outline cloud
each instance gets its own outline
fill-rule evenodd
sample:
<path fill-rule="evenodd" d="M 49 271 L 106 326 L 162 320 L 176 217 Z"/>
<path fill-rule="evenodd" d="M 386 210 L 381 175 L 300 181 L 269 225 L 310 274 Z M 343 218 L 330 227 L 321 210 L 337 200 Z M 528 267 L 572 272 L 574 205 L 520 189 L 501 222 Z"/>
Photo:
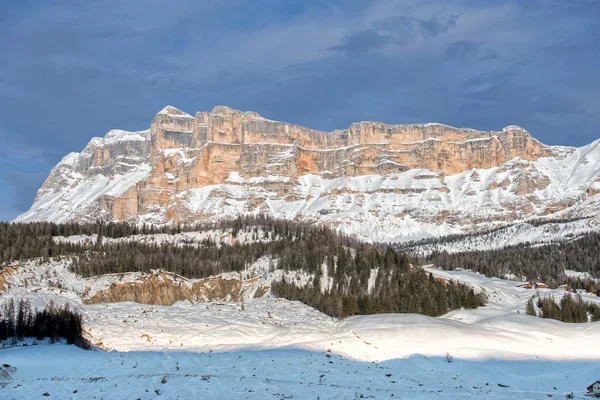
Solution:
<path fill-rule="evenodd" d="M 330 47 L 331 51 L 339 52 L 349 55 L 363 55 L 382 50 L 388 45 L 405 46 L 419 40 L 426 40 L 442 34 L 456 24 L 458 16 L 454 15 L 447 18 L 432 17 L 425 19 L 421 19 L 406 15 L 399 15 L 376 20 L 372 23 L 370 27 L 361 31 L 353 32 L 344 37 L 340 44 Z"/>
<path fill-rule="evenodd" d="M 450 61 L 457 61 L 466 62 L 475 60 L 484 61 L 491 60 L 499 58 L 498 54 L 494 51 L 489 49 L 485 50 L 481 43 L 465 40 L 460 40 L 452 43 L 448 45 L 445 51 L 445 58 Z"/>
<path fill-rule="evenodd" d="M 433 17 L 425 19 L 420 19 L 412 16 L 400 15 L 378 20 L 373 23 L 373 27 L 379 30 L 395 33 L 399 42 L 409 42 L 418 38 L 426 39 L 434 37 L 442 34 L 455 25 L 459 16 L 453 15 L 447 18 Z M 405 38 L 411 40 L 403 40 Z"/>
<path fill-rule="evenodd" d="M 34 197 L 36 185 L 67 152 L 81 150 L 92 136 L 101 136 L 112 128 L 146 129 L 155 113 L 168 103 L 188 111 L 208 110 L 218 104 L 256 111 L 267 117 L 325 130 L 344 128 L 356 120 L 378 120 L 391 123 L 438 122 L 481 129 L 497 129 L 512 123 L 522 125 L 544 142 L 581 145 L 597 138 L 600 79 L 598 75 L 600 31 L 598 2 L 545 0 L 526 2 L 511 0 L 479 2 L 469 0 L 301 2 L 266 1 L 252 4 L 238 0 L 214 1 L 173 0 L 78 2 L 13 1 L 0 10 L 0 52 L 11 55 L 0 60 L 0 143 L 0 164 L 4 172 L 18 174 L 3 178 L 0 191 L 16 198 L 11 207 Z M 17 187 L 19 173 L 32 174 L 27 183 Z"/>
<path fill-rule="evenodd" d="M 363 31 L 351 34 L 344 38 L 340 45 L 332 46 L 329 50 L 338 51 L 350 55 L 354 55 L 367 54 L 372 51 L 380 50 L 389 44 L 395 41 L 392 35 L 385 34 L 381 34 L 373 29 L 369 29 Z"/>

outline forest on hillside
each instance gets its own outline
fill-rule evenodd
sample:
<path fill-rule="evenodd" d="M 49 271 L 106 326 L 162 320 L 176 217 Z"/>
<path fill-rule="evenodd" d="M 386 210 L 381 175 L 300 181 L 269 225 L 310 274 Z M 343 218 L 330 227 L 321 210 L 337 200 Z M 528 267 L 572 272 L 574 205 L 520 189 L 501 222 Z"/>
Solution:
<path fill-rule="evenodd" d="M 555 301 L 552 297 L 538 297 L 537 302 L 532 298 L 527 302 L 526 309 L 526 314 L 529 315 L 558 320 L 569 323 L 580 323 L 600 321 L 600 306 L 597 304 L 583 301 L 581 295 L 574 295 L 566 293 L 559 302 Z M 537 305 L 538 310 L 537 313 L 534 304 Z"/>
<path fill-rule="evenodd" d="M 190 278 L 202 278 L 224 272 L 241 271 L 260 258 L 267 256 L 276 261 L 272 266 L 288 271 L 302 271 L 313 276 L 312 282 L 301 289 L 286 281 L 273 286 L 276 295 L 293 300 L 299 300 L 329 315 L 341 318 L 357 314 L 400 312 L 420 313 L 435 316 L 457 308 L 475 308 L 485 303 L 484 295 L 475 293 L 468 285 L 437 280 L 420 268 L 411 266 L 407 256 L 390 248 L 384 249 L 370 244 L 362 243 L 325 227 L 258 217 L 248 217 L 219 223 L 185 227 L 157 228 L 149 227 L 133 227 L 126 224 L 69 224 L 61 225 L 49 223 L 13 224 L 0 224 L 0 261 L 5 264 L 14 260 L 34 258 L 66 257 L 72 261 L 72 270 L 85 277 L 111 273 L 159 270 L 169 271 Z M 263 236 L 269 240 L 245 242 L 241 241 L 230 244 L 217 243 L 208 239 L 199 244 L 153 244 L 134 241 L 108 242 L 103 237 L 117 238 L 140 233 L 176 233 L 192 230 L 227 229 L 235 238 L 241 231 Z M 99 235 L 95 243 L 70 243 L 52 240 L 53 236 L 66 236 L 75 234 Z M 325 288 L 319 287 L 325 267 L 332 286 Z M 374 273 L 373 285 L 368 284 Z"/>
<path fill-rule="evenodd" d="M 418 257 L 417 262 L 426 263 L 432 263 L 441 268 L 449 270 L 460 268 L 475 271 L 489 277 L 503 277 L 513 275 L 519 280 L 535 281 L 539 280 L 554 288 L 563 284 L 567 284 L 574 289 L 585 289 L 600 296 L 600 283 L 594 279 L 587 279 L 579 277 L 567 276 L 564 270 L 570 270 L 589 273 L 591 278 L 600 278 L 600 233 L 590 233 L 578 238 L 545 245 L 533 245 L 526 243 L 500 249 L 451 253 L 435 251 L 425 257 Z"/>
<path fill-rule="evenodd" d="M 57 307 L 52 303 L 48 304 L 43 310 L 32 309 L 28 301 L 20 300 L 17 304 L 12 298 L 0 310 L 0 342 L 9 340 L 13 343 L 27 337 L 31 337 L 40 340 L 48 338 L 53 342 L 60 339 L 64 339 L 69 344 L 73 344 L 86 349 L 88 345 L 83 337 L 82 318 L 80 314 L 72 310 L 66 305 L 63 307 Z"/>

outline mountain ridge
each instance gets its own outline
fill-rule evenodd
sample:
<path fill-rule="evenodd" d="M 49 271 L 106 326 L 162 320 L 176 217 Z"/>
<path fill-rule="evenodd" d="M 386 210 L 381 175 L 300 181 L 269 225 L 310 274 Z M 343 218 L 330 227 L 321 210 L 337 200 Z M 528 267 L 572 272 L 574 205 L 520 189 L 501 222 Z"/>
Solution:
<path fill-rule="evenodd" d="M 499 131 L 484 132 L 468 128 L 456 128 L 437 123 L 395 125 L 366 121 L 351 124 L 348 129 L 325 132 L 264 118 L 257 113 L 238 111 L 225 106 L 215 106 L 211 112 L 197 112 L 194 116 L 167 105 L 155 116 L 148 129 L 134 132 L 111 130 L 102 138 L 92 138 L 82 152 L 68 154 L 58 164 L 40 189 L 31 209 L 15 221 L 51 220 L 56 222 L 101 220 L 159 224 L 183 223 L 263 213 L 273 217 L 323 223 L 370 240 L 381 241 L 400 241 L 481 231 L 495 226 L 547 215 L 564 216 L 600 192 L 600 140 L 580 148 L 544 145 L 523 128 L 510 125 Z"/>

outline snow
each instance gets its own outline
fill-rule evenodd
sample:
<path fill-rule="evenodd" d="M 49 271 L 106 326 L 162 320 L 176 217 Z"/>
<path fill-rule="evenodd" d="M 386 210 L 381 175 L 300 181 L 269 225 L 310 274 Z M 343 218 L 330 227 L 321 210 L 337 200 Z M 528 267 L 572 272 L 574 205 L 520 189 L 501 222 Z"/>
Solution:
<path fill-rule="evenodd" d="M 66 222 L 76 219 L 78 215 L 88 213 L 96 204 L 97 199 L 103 196 L 119 197 L 137 183 L 143 180 L 149 175 L 151 168 L 149 164 L 137 165 L 129 171 L 109 178 L 101 174 L 88 177 L 79 176 L 78 179 L 74 179 L 71 187 L 63 187 L 47 194 L 38 200 L 30 210 L 16 218 L 15 222 L 25 222 L 45 220 L 59 223 Z"/>
<path fill-rule="evenodd" d="M 565 295 L 565 291 L 561 289 L 532 289 L 520 288 L 517 286 L 523 282 L 494 278 L 488 278 L 481 274 L 473 272 L 456 270 L 452 271 L 447 271 L 439 269 L 434 266 L 429 265 L 423 267 L 426 271 L 431 273 L 436 277 L 448 280 L 455 280 L 469 285 L 479 292 L 483 291 L 487 295 L 488 301 L 487 307 L 504 313 L 519 313 L 524 314 L 527 301 L 534 296 L 551 297 L 558 302 Z M 584 301 L 600 304 L 600 300 L 597 296 L 582 295 Z M 482 308 L 478 310 L 462 312 L 458 313 L 476 314 L 481 313 Z M 595 323 L 590 324 L 600 329 L 600 323 Z M 451 312 L 450 315 L 457 312 Z"/>
<path fill-rule="evenodd" d="M 384 175 L 351 176 L 329 179 L 321 175 L 302 175 L 295 182 L 276 175 L 248 178 L 242 178 L 238 172 L 231 172 L 225 183 L 192 190 L 188 203 L 192 212 L 211 218 L 259 212 L 256 208 L 252 211 L 249 199 L 263 199 L 264 204 L 258 209 L 276 218 L 300 219 L 335 225 L 340 231 L 369 241 L 388 242 L 403 242 L 447 235 L 481 232 L 516 223 L 522 236 L 506 237 L 505 244 L 516 243 L 524 239 L 535 241 L 556 240 L 562 234 L 578 234 L 599 230 L 595 219 L 584 218 L 594 214 L 599 198 L 584 196 L 585 192 L 600 175 L 600 146 L 593 144 L 576 150 L 564 148 L 550 150 L 560 155 L 531 162 L 516 158 L 502 166 L 486 169 L 474 169 L 448 176 L 427 170 L 418 169 Z M 545 176 L 548 180 L 548 184 L 530 194 L 521 196 L 515 193 L 521 179 L 537 179 L 542 183 Z M 526 218 L 571 218 L 582 216 L 581 222 L 550 224 L 546 226 L 526 226 Z M 536 217 L 549 205 L 570 202 L 573 206 L 546 217 Z M 270 188 L 268 183 L 291 183 L 294 197 L 282 196 L 276 188 Z M 532 212 L 523 211 L 523 200 L 532 206 Z M 487 241 L 485 247 L 492 248 L 502 242 Z M 515 207 L 519 210 L 516 214 L 511 210 Z"/>
<path fill-rule="evenodd" d="M 497 136 L 489 136 L 491 137 L 478 138 L 468 139 L 464 141 L 455 141 L 449 142 L 447 143 L 456 144 L 462 144 L 474 142 L 485 142 L 496 139 L 497 141 Z"/>
<path fill-rule="evenodd" d="M 590 280 L 598 282 L 600 279 L 594 278 L 592 278 L 589 272 L 583 272 L 565 269 L 564 273 L 567 277 L 579 279 L 584 280 Z"/>
<path fill-rule="evenodd" d="M 189 118 L 194 118 L 194 117 L 172 106 L 168 105 L 162 109 L 157 113 L 160 114 L 169 115 L 170 117 Z"/>
<path fill-rule="evenodd" d="M 241 350 L 221 353 L 165 352 L 135 352 L 131 353 L 86 351 L 70 346 L 58 344 L 1 350 L 2 361 L 10 365 L 12 372 L 0 392 L 10 399 L 40 398 L 46 391 L 51 399 L 76 399 L 105 398 L 178 399 L 191 398 L 214 399 L 262 399 L 266 398 L 307 399 L 402 398 L 418 399 L 448 398 L 474 399 L 489 398 L 514 399 L 547 399 L 549 394 L 559 399 L 571 392 L 581 399 L 588 385 L 596 380 L 600 369 L 596 363 L 583 361 L 564 361 L 560 362 L 487 360 L 483 361 L 455 360 L 449 364 L 444 357 L 427 357 L 419 356 L 373 364 L 348 360 L 332 354 L 289 349 L 258 351 Z"/>
<path fill-rule="evenodd" d="M 62 165 L 66 165 L 70 166 L 74 165 L 77 161 L 80 154 L 80 153 L 75 152 L 71 152 L 61 159 L 61 160 L 58 164 L 58 166 Z"/>
<path fill-rule="evenodd" d="M 144 141 L 148 140 L 149 130 L 142 131 L 136 132 L 132 132 L 120 130 L 110 130 L 101 141 L 105 144 L 110 144 L 115 143 L 121 141 Z"/>
<path fill-rule="evenodd" d="M 67 303 L 84 314 L 86 330 L 94 343 L 101 341 L 104 348 L 122 351 L 178 350 L 195 351 L 232 351 L 242 349 L 267 349 L 291 347 L 313 351 L 328 350 L 351 359 L 365 361 L 380 361 L 416 355 L 443 356 L 448 352 L 461 359 L 579 359 L 600 358 L 600 348 L 589 344 L 600 338 L 600 323 L 568 324 L 524 315 L 526 302 L 537 293 L 542 297 L 551 296 L 558 300 L 566 293 L 562 290 L 541 289 L 537 291 L 518 287 L 518 282 L 492 278 L 466 271 L 444 271 L 428 266 L 422 267 L 438 278 L 461 281 L 488 295 L 488 306 L 479 309 L 453 311 L 439 318 L 410 314 L 390 314 L 352 317 L 340 322 L 300 303 L 269 297 L 255 299 L 256 288 L 282 278 L 282 270 L 269 271 L 277 265 L 264 256 L 244 272 L 223 274 L 225 279 L 244 279 L 245 303 L 244 311 L 236 302 L 178 302 L 171 306 L 160 306 L 131 303 L 85 304 L 83 297 L 88 298 L 116 283 L 137 282 L 144 274 L 138 273 L 112 274 L 83 279 L 68 271 L 69 261 L 53 262 L 37 265 L 36 261 L 21 263 L 19 273 L 9 277 L 9 287 L 0 297 L 0 303 L 11 299 L 29 299 L 34 307 L 40 308 L 51 300 L 58 304 Z M 301 271 L 287 271 L 285 280 L 301 287 L 312 281 L 313 276 Z M 196 281 L 173 276 L 177 282 L 191 286 Z M 585 301 L 600 303 L 600 299 L 594 296 L 582 295 Z M 370 281 L 377 276 L 373 270 Z"/>
<path fill-rule="evenodd" d="M 502 248 L 527 243 L 534 245 L 544 245 L 568 239 L 574 239 L 585 234 L 600 231 L 600 218 L 596 217 L 566 222 L 559 222 L 534 225 L 527 223 L 518 223 L 489 232 L 463 238 L 459 240 L 429 244 L 420 244 L 410 249 L 424 255 L 429 254 L 433 251 L 445 251 L 451 253 L 467 251 L 479 251 Z"/>
<path fill-rule="evenodd" d="M 190 165 L 196 158 L 197 157 L 188 157 L 187 152 L 187 151 L 192 150 L 196 150 L 198 149 L 182 148 L 169 148 L 163 150 L 163 153 L 165 157 L 172 157 L 177 156 L 179 157 L 178 162 L 182 163 L 186 165 Z"/>
<path fill-rule="evenodd" d="M 210 302 L 179 301 L 170 307 L 132 303 L 83 304 L 82 292 L 104 288 L 115 282 L 135 282 L 142 275 L 134 273 L 83 279 L 68 271 L 68 261 L 51 262 L 40 265 L 35 261 L 20 263 L 19 272 L 9 277 L 9 289 L 0 295 L 0 303 L 12 299 L 27 298 L 38 309 L 51 300 L 58 304 L 66 303 L 83 313 L 85 329 L 91 341 L 110 351 L 84 351 L 66 345 L 44 345 L 0 350 L 0 359 L 15 368 L 3 390 L 9 398 L 29 398 L 47 392 L 55 398 L 88 398 L 99 395 L 132 398 L 156 398 L 155 390 L 160 390 L 160 398 L 200 396 L 204 398 L 263 398 L 265 394 L 301 398 L 352 398 L 356 393 L 378 397 L 427 398 L 442 396 L 467 398 L 494 397 L 510 399 L 545 398 L 547 394 L 563 396 L 568 392 L 582 393 L 599 373 L 600 348 L 595 345 L 600 338 L 600 323 L 570 324 L 524 315 L 525 303 L 536 291 L 517 287 L 517 282 L 487 277 L 467 271 L 443 271 L 431 266 L 422 267 L 436 277 L 461 281 L 488 295 L 489 305 L 475 310 L 457 310 L 437 318 L 413 314 L 385 314 L 353 317 L 338 321 L 300 303 L 271 297 L 253 298 L 255 292 L 249 291 L 243 304 L 222 301 Z M 241 273 L 224 275 L 266 283 L 281 276 L 281 271 L 269 272 L 277 264 L 264 257 Z M 303 285 L 313 277 L 298 271 L 288 271 L 285 279 Z M 565 291 L 539 290 L 540 295 L 561 298 Z M 582 295 L 586 301 L 600 302 L 596 297 Z M 452 364 L 445 359 L 448 353 L 453 357 Z M 370 281 L 377 276 L 373 269 Z M 63 240 L 84 240 L 71 237 Z"/>
<path fill-rule="evenodd" d="M 505 127 L 502 129 L 502 132 L 504 132 L 516 130 L 522 131 L 527 133 L 529 132 L 525 129 L 519 126 L 514 125 L 510 125 Z"/>
<path fill-rule="evenodd" d="M 173 244 L 179 246 L 194 246 L 201 245 L 206 239 L 214 242 L 217 246 L 228 245 L 235 243 L 246 244 L 270 241 L 269 236 L 265 236 L 265 231 L 258 225 L 255 233 L 254 228 L 250 230 L 240 230 L 234 239 L 231 229 L 214 229 L 196 232 L 184 232 L 173 234 L 140 234 L 117 238 L 103 237 L 101 241 L 105 244 L 128 242 L 132 242 L 148 244 Z M 97 240 L 97 234 L 87 235 L 56 236 L 52 237 L 55 242 L 70 243 L 95 243 Z M 273 239 L 279 239 L 278 235 Z"/>

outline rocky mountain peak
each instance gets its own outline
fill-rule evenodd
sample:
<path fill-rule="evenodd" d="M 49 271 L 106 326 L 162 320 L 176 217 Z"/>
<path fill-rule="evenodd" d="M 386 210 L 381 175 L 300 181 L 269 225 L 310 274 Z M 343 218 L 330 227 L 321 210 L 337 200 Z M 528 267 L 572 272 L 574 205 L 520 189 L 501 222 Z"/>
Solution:
<path fill-rule="evenodd" d="M 175 116 L 192 117 L 190 115 L 170 105 L 168 105 L 158 112 L 158 114 L 164 114 L 168 115 Z"/>
<path fill-rule="evenodd" d="M 170 131 L 190 131 L 193 129 L 194 117 L 174 107 L 167 105 L 155 116 L 151 124 L 151 131 L 155 132 L 162 129 Z"/>
<path fill-rule="evenodd" d="M 190 115 L 168 105 L 156 115 L 148 130 L 136 132 L 113 130 L 103 138 L 93 138 L 81 153 L 70 154 L 52 172 L 40 190 L 31 210 L 19 217 L 20 221 L 120 220 L 151 223 L 191 223 L 248 214 L 264 213 L 279 218 L 300 219 L 325 223 L 372 240 L 393 241 L 481 230 L 523 219 L 554 215 L 563 217 L 592 199 L 598 192 L 600 153 L 598 146 L 587 146 L 580 149 L 546 146 L 536 140 L 523 128 L 512 126 L 489 132 L 434 123 L 426 124 L 393 125 L 369 121 L 354 123 L 347 129 L 325 132 L 260 117 L 257 113 L 240 111 L 224 106 Z"/>

